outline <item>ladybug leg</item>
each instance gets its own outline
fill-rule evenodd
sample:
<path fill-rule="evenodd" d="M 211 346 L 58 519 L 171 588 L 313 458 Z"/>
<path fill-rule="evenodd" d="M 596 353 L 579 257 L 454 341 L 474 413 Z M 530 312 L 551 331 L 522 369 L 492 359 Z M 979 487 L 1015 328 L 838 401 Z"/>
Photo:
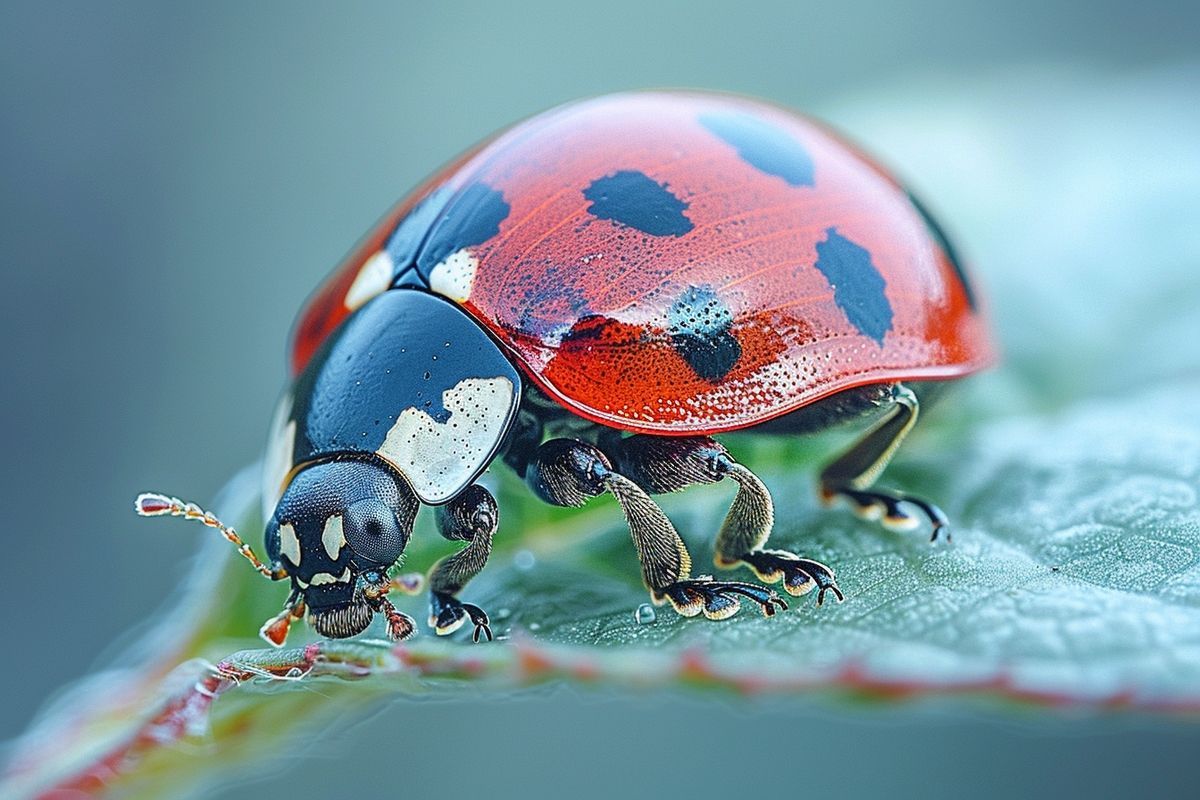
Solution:
<path fill-rule="evenodd" d="M 592 498 L 607 492 L 615 497 L 627 521 L 641 563 L 643 580 L 657 604 L 670 602 L 680 615 L 695 616 L 702 613 L 711 620 L 728 618 L 737 612 L 742 598 L 752 600 L 768 617 L 787 605 L 772 591 L 749 583 L 716 581 L 710 576 L 690 577 L 691 560 L 685 545 L 669 519 L 638 483 L 615 471 L 609 459 L 594 445 L 571 439 L 552 439 L 539 446 L 526 471 L 526 481 L 542 500 L 557 506 L 580 507 Z"/>
<path fill-rule="evenodd" d="M 294 590 L 284 608 L 279 614 L 265 622 L 261 627 L 259 633 L 260 637 L 275 647 L 283 647 L 292 624 L 302 619 L 305 612 L 305 603 Z"/>
<path fill-rule="evenodd" d="M 936 541 L 948 524 L 947 516 L 936 505 L 917 497 L 896 491 L 870 488 L 892 458 L 898 448 L 915 424 L 919 413 L 917 396 L 905 386 L 897 384 L 893 387 L 891 399 L 892 411 L 863 435 L 858 442 L 824 469 L 820 476 L 820 492 L 822 500 L 828 505 L 840 498 L 847 500 L 858 515 L 867 519 L 879 519 L 885 527 L 896 530 L 909 530 L 917 527 L 920 521 L 903 508 L 903 504 L 908 504 L 920 510 L 932 525 L 931 541 Z M 945 538 L 951 539 L 948 530 Z"/>
<path fill-rule="evenodd" d="M 483 635 L 492 642 L 493 636 L 488 615 L 478 606 L 461 602 L 456 596 L 468 582 L 483 569 L 491 552 L 493 535 L 498 526 L 498 506 L 493 496 L 484 488 L 476 484 L 469 487 L 452 501 L 437 509 L 437 525 L 442 536 L 451 541 L 462 541 L 468 543 L 462 550 L 437 562 L 430 572 L 430 612 L 429 623 L 438 635 L 448 635 L 459 629 L 469 617 L 474 626 L 473 641 L 478 642 Z"/>
<path fill-rule="evenodd" d="M 751 470 L 736 461 L 720 443 L 708 437 L 664 437 L 636 435 L 621 440 L 615 447 L 618 468 L 653 493 L 670 493 L 692 485 L 714 483 L 727 478 L 738 484 L 738 491 L 716 538 L 714 562 L 719 568 L 730 569 L 745 563 L 765 584 L 781 581 L 785 591 L 797 597 L 818 588 L 818 604 L 822 603 L 827 592 L 832 592 L 839 601 L 843 599 L 832 569 L 821 563 L 786 551 L 764 549 L 774 524 L 773 501 L 767 488 Z"/>

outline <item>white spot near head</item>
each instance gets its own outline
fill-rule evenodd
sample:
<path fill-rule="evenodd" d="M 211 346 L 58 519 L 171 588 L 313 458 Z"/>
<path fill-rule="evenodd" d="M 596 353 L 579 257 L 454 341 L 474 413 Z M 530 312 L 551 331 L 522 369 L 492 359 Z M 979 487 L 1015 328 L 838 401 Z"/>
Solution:
<path fill-rule="evenodd" d="M 343 301 L 345 308 L 352 311 L 362 306 L 369 300 L 382 293 L 388 289 L 394 277 L 394 263 L 386 249 L 376 252 L 365 261 L 347 292 Z"/>
<path fill-rule="evenodd" d="M 280 547 L 280 551 L 283 556 L 290 560 L 292 564 L 298 567 L 301 561 L 301 547 L 294 527 L 290 524 L 284 524 L 279 526 Z"/>
<path fill-rule="evenodd" d="M 377 453 L 406 477 L 419 499 L 428 504 L 437 504 L 447 501 L 468 484 L 483 468 L 504 434 L 514 406 L 514 385 L 507 377 L 468 378 L 442 393 L 442 402 L 449 415 L 445 422 L 438 422 L 423 410 L 409 407 L 401 413 Z"/>
<path fill-rule="evenodd" d="M 334 515 L 326 520 L 322 535 L 322 543 L 327 554 L 331 560 L 337 560 L 342 548 L 346 543 L 343 527 L 343 519 L 341 515 Z"/>
<path fill-rule="evenodd" d="M 330 573 L 324 572 L 314 575 L 311 581 L 311 585 L 322 585 L 338 583 L 348 583 L 351 577 L 349 568 L 347 567 L 340 576 L 335 576 Z"/>
<path fill-rule="evenodd" d="M 431 270 L 429 277 L 430 288 L 436 293 L 456 302 L 465 302 L 470 296 L 479 264 L 478 259 L 473 256 L 468 249 L 460 249 L 450 255 Z"/>
<path fill-rule="evenodd" d="M 263 506 L 263 520 L 269 520 L 274 513 L 276 506 L 286 487 L 285 482 L 293 466 L 293 459 L 296 430 L 296 422 L 290 418 L 293 402 L 290 390 L 279 400 L 270 428 L 270 433 L 263 462 L 261 494 Z"/>

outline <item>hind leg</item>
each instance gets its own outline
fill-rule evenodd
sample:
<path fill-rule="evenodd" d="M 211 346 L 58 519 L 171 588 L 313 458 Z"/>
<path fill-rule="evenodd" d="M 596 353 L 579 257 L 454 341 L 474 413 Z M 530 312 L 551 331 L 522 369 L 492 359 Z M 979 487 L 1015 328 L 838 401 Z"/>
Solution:
<path fill-rule="evenodd" d="M 857 443 L 827 466 L 820 475 L 820 492 L 824 503 L 831 504 L 840 498 L 847 500 L 858 515 L 868 519 L 879 519 L 885 527 L 897 530 L 909 530 L 919 525 L 919 520 L 903 508 L 904 503 L 918 508 L 930 522 L 932 527 L 931 540 L 936 541 L 948 523 L 946 516 L 935 504 L 902 492 L 871 488 L 915 424 L 919 413 L 919 405 L 916 395 L 902 384 L 895 384 L 887 401 L 890 409 L 881 421 L 867 431 Z"/>
<path fill-rule="evenodd" d="M 651 493 L 670 493 L 690 486 L 730 479 L 738 485 L 738 491 L 716 538 L 714 561 L 719 568 L 729 569 L 745 563 L 765 583 L 781 582 L 786 592 L 798 596 L 818 588 L 817 603 L 822 603 L 827 592 L 831 592 L 839 601 L 843 599 L 832 569 L 816 561 L 785 551 L 765 548 L 774 523 L 773 501 L 767 488 L 753 472 L 735 460 L 721 444 L 708 437 L 666 437 L 637 435 L 607 442 L 621 472 Z"/>

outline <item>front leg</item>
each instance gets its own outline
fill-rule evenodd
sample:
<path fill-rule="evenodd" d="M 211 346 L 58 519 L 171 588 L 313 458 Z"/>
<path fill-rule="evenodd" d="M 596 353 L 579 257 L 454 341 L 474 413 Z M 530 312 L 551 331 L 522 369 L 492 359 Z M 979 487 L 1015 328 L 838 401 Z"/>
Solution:
<path fill-rule="evenodd" d="M 468 542 L 467 546 L 458 552 L 439 561 L 433 568 L 429 577 L 431 610 L 429 623 L 438 635 L 449 635 L 462 626 L 468 617 L 474 625 L 473 641 L 478 642 L 483 634 L 490 642 L 493 638 L 488 615 L 478 606 L 461 602 L 456 596 L 469 581 L 483 569 L 491 552 L 493 535 L 498 525 L 498 506 L 493 496 L 482 486 L 472 485 L 452 501 L 437 509 L 437 525 L 442 536 L 449 540 Z"/>
<path fill-rule="evenodd" d="M 710 576 L 690 578 L 691 560 L 685 545 L 670 521 L 658 506 L 636 482 L 615 471 L 606 456 L 592 444 L 569 439 L 553 439 L 540 446 L 527 467 L 526 480 L 540 498 L 554 505 L 578 508 L 594 497 L 609 491 L 617 500 L 627 521 L 641 564 L 643 581 L 657 604 L 669 602 L 683 616 L 693 616 L 702 613 L 710 619 L 724 619 L 736 613 L 743 597 L 755 602 L 766 616 L 774 615 L 776 608 L 786 609 L 786 604 L 772 591 L 753 584 L 713 580 Z"/>

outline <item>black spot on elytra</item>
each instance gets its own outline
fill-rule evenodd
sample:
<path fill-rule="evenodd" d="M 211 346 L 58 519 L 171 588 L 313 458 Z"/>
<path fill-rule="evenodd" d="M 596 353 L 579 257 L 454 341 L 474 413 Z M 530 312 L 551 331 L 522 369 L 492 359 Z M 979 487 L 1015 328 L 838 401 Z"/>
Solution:
<path fill-rule="evenodd" d="M 501 192 L 483 183 L 474 183 L 459 192 L 445 204 L 430 230 L 417 258 L 418 270 L 423 278 L 428 279 L 430 271 L 454 252 L 486 242 L 498 233 L 501 222 L 508 217 L 511 208 Z"/>
<path fill-rule="evenodd" d="M 973 288 L 964 271 L 957 252 L 946 236 L 943 230 L 921 202 L 912 193 L 908 193 L 908 198 L 919 213 L 930 233 L 948 257 L 963 288 L 969 307 L 973 310 L 977 310 L 976 298 Z"/>
<path fill-rule="evenodd" d="M 736 149 L 742 159 L 760 171 L 781 178 L 792 186 L 812 186 L 814 182 L 814 170 L 812 158 L 805 148 L 790 134 L 757 117 L 743 113 L 710 113 L 699 116 L 699 122 L 712 133 Z"/>
<path fill-rule="evenodd" d="M 583 191 L 584 197 L 592 203 L 587 210 L 598 219 L 609 219 L 655 236 L 681 236 L 691 231 L 695 225 L 683 214 L 689 205 L 677 197 L 664 185 L 658 183 L 640 171 L 624 170 L 595 180 Z"/>
<path fill-rule="evenodd" d="M 740 358 L 742 351 L 740 344 L 731 332 L 733 320 L 732 314 L 710 286 L 688 287 L 672 305 L 668 315 L 672 345 L 699 377 L 714 383 L 724 378 Z"/>
<path fill-rule="evenodd" d="M 872 262 L 870 253 L 864 248 L 837 233 L 836 228 L 826 229 L 826 239 L 816 245 L 818 259 L 815 266 L 824 274 L 834 292 L 835 301 L 853 325 L 862 333 L 882 345 L 885 334 L 892 329 L 893 310 L 884 292 L 886 282 Z"/>
<path fill-rule="evenodd" d="M 443 186 L 431 192 L 423 199 L 399 223 L 387 241 L 385 247 L 394 265 L 396 276 L 400 276 L 416 264 L 419 251 L 440 213 L 452 196 L 452 192 Z"/>
<path fill-rule="evenodd" d="M 548 267 L 545 274 L 547 285 L 524 290 L 521 296 L 523 309 L 516 327 L 523 335 L 544 336 L 559 328 L 564 318 L 579 319 L 589 315 L 589 301 L 583 290 L 575 285 L 564 283 L 557 267 Z"/>

